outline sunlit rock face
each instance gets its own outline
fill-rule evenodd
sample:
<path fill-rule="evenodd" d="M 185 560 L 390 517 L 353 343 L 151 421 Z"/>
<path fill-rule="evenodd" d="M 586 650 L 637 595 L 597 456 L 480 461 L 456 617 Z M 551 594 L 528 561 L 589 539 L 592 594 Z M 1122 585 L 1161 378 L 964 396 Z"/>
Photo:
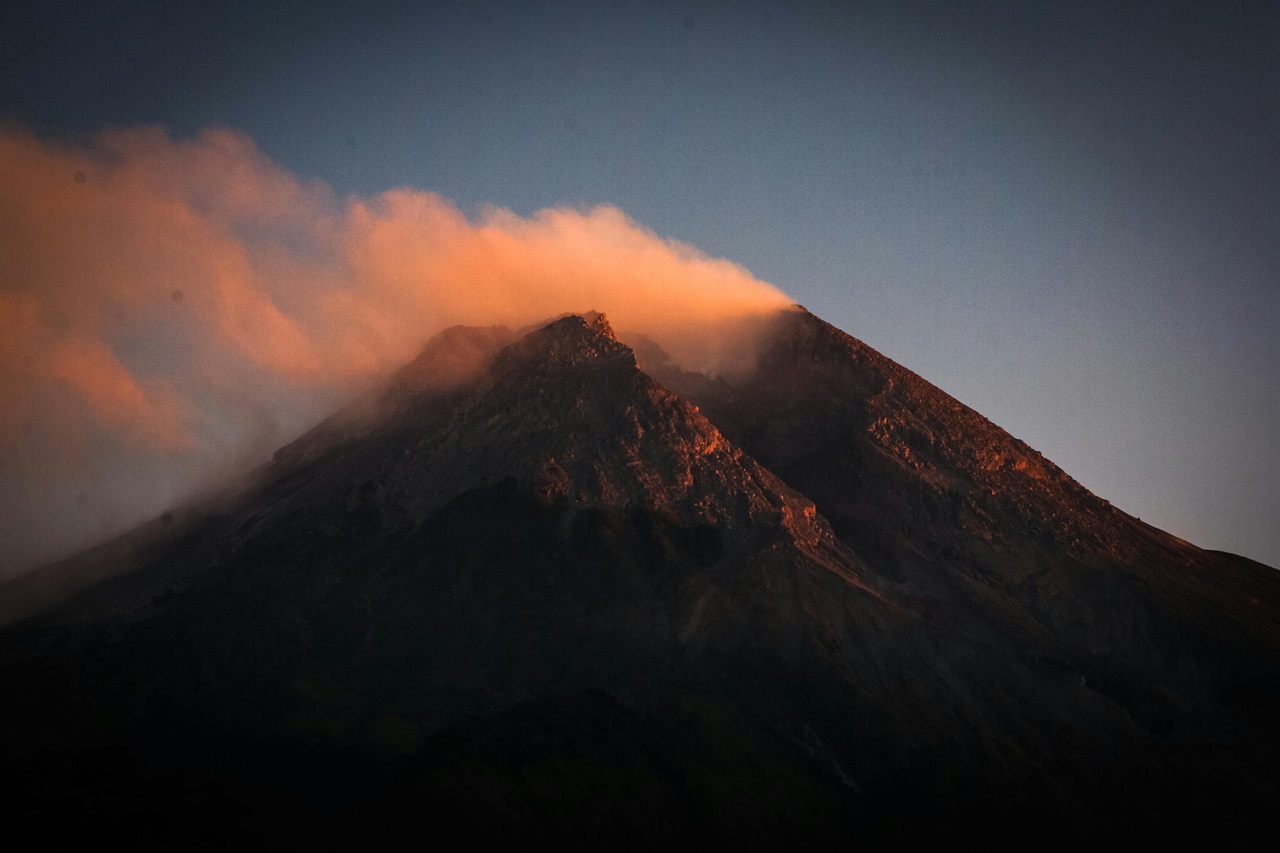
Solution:
<path fill-rule="evenodd" d="M 68 587 L 115 575 L 0 635 L 1 732 L 19 800 L 57 793 L 67 807 L 115 823 L 141 820 L 178 841 L 214 813 L 227 842 L 260 823 L 275 837 L 420 839 L 425 825 L 491 839 L 542 835 L 597 842 L 800 839 L 891 844 L 960 837 L 991 843 L 1077 843 L 1103 832 L 1149 839 L 1209 834 L 1243 844 L 1263 836 L 1277 782 L 1278 587 L 1272 569 L 1194 548 L 1110 508 L 1033 450 L 902 367 L 797 307 L 775 317 L 753 369 L 727 378 L 684 372 L 645 338 L 623 345 L 603 314 L 569 315 L 531 329 L 449 328 L 375 392 L 280 450 L 242 495 L 180 513 L 7 589 L 13 601 L 42 575 Z"/>
<path fill-rule="evenodd" d="M 1200 549 L 1126 515 L 1086 490 L 1049 460 L 928 382 L 800 308 L 780 315 L 774 340 L 753 378 L 733 386 L 681 371 L 658 358 L 648 367 L 669 386 L 696 403 L 734 441 L 789 484 L 813 499 L 843 542 L 861 556 L 872 575 L 903 594 L 923 595 L 939 603 L 938 611 L 983 610 L 984 618 L 1009 623 L 999 631 L 1037 657 L 1059 656 L 1069 648 L 1075 665 L 1107 681 L 1120 676 L 1148 681 L 1159 671 L 1163 689 L 1177 689 L 1186 670 L 1210 666 L 1199 655 L 1215 659 L 1223 641 L 1238 651 L 1242 679 L 1261 677 L 1248 662 L 1280 642 L 1280 575 Z M 1053 648 L 1028 646 L 1027 625 L 1036 625 Z M 1201 689 L 1194 676 L 1183 685 L 1193 695 Z M 1157 643 L 1146 634 L 1163 630 L 1167 636 Z"/>

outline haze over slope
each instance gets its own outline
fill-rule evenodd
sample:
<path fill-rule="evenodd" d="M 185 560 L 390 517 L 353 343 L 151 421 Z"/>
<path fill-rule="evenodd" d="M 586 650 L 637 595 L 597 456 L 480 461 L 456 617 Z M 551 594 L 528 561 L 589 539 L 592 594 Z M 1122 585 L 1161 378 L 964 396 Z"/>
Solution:
<path fill-rule="evenodd" d="M 688 245 L 656 236 L 613 207 L 544 210 L 527 219 L 493 208 L 470 218 L 439 195 L 402 187 L 370 197 L 339 197 L 323 183 L 301 181 L 264 157 L 247 137 L 229 130 L 205 130 L 196 139 L 175 141 L 159 128 L 106 131 L 82 146 L 53 143 L 12 128 L 0 131 L 0 234 L 0 482 L 0 580 L 123 530 L 255 463 L 377 377 L 408 360 L 430 336 L 453 324 L 524 326 L 570 310 L 606 307 L 619 329 L 655 339 L 684 366 L 719 373 L 753 352 L 744 323 L 790 303 L 784 294 L 728 261 L 709 258 Z"/>

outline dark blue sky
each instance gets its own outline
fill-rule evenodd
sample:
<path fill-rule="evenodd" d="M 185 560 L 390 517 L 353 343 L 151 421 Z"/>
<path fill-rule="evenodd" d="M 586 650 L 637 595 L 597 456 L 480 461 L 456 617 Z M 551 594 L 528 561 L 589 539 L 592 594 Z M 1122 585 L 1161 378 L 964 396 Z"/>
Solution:
<path fill-rule="evenodd" d="M 102 2 L 6 4 L 0 23 L 0 117 L 53 138 L 72 139 L 106 127 L 162 123 L 180 138 L 212 123 L 244 130 L 273 159 L 297 175 L 362 195 L 401 185 L 435 190 L 471 212 L 491 203 L 525 214 L 547 206 L 612 203 L 657 232 L 742 264 L 820 315 L 915 370 L 1025 440 L 1119 507 L 1199 544 L 1280 564 L 1275 434 L 1280 412 L 1280 3 L 1052 2 L 341 4 Z"/>

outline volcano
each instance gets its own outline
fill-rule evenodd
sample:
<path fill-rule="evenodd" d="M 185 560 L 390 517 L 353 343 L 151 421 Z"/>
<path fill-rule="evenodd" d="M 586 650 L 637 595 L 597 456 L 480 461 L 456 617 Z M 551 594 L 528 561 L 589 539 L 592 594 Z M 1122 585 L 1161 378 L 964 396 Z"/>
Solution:
<path fill-rule="evenodd" d="M 417 844 L 453 831 L 478 840 L 545 838 L 629 846 L 696 839 L 754 845 L 780 839 L 888 846 L 961 839 L 998 846 L 1202 839 L 1225 847 L 1270 847 L 1280 789 L 1280 574 L 1236 555 L 1205 551 L 1143 523 L 1088 492 L 1047 459 L 927 382 L 797 306 L 770 319 L 755 366 L 732 379 L 688 372 L 646 339 L 616 334 L 603 314 L 567 315 L 536 329 L 450 328 L 374 393 L 281 449 L 242 492 L 173 513 L 105 545 L 0 588 L 8 626 L 0 636 L 1 723 L 7 804 L 65 812 L 50 834 L 81 838 L 120 835 L 164 845 L 235 847 L 339 839 Z"/>

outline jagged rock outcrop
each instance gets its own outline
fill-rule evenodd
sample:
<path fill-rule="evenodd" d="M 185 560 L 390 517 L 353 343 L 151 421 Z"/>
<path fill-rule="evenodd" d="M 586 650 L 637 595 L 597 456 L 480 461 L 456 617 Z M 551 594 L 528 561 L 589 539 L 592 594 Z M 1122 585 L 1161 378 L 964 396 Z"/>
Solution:
<path fill-rule="evenodd" d="M 848 335 L 800 309 L 784 313 L 755 374 L 735 387 L 680 372 L 658 359 L 653 372 L 694 402 L 734 441 L 815 502 L 845 544 L 860 554 L 879 579 L 905 594 L 932 600 L 938 612 L 979 612 L 1032 658 L 1071 656 L 1073 666 L 1098 680 L 1163 678 L 1190 703 L 1204 696 L 1205 667 L 1259 686 L 1276 670 L 1280 635 L 1280 575 L 1265 566 L 1236 564 L 1146 525 L 1090 493 L 1051 462 L 958 401 Z M 1219 658 L 1228 646 L 1236 661 L 1227 668 Z"/>

